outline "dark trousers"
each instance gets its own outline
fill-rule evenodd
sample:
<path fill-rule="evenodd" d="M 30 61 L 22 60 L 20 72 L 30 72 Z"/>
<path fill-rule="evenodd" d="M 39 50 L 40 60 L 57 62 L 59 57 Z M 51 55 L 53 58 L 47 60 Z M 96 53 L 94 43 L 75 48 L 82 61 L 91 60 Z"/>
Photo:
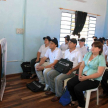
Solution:
<path fill-rule="evenodd" d="M 31 73 L 33 74 L 37 73 L 35 71 L 35 69 L 34 65 L 39 62 L 36 62 L 36 59 L 38 58 L 33 58 L 35 59 L 32 59 L 30 63 L 31 65 Z M 39 61 L 40 63 L 40 60 Z"/>
<path fill-rule="evenodd" d="M 105 70 L 104 74 L 102 78 L 101 85 L 103 89 L 103 94 L 104 94 L 108 95 L 108 82 L 107 84 L 108 76 L 108 70 Z"/>
<path fill-rule="evenodd" d="M 71 79 L 67 82 L 67 87 L 69 91 L 71 96 L 72 96 L 72 101 L 78 101 L 80 107 L 85 107 L 85 103 L 83 91 L 91 89 L 98 87 L 100 81 L 95 80 L 93 81 L 89 80 L 81 81 L 83 82 L 79 81 L 77 74 L 76 76 Z"/>

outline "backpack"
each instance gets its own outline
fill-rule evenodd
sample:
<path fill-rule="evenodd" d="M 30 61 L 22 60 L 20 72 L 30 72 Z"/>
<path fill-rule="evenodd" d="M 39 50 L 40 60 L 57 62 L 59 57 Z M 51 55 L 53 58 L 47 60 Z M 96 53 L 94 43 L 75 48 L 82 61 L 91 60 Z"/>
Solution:
<path fill-rule="evenodd" d="M 29 89 L 34 92 L 36 92 L 43 91 L 45 86 L 37 81 L 32 81 L 34 82 L 29 83 L 26 85 L 28 89 Z"/>
<path fill-rule="evenodd" d="M 30 62 L 23 62 L 21 65 L 21 67 L 24 73 L 25 72 L 31 72 L 31 67 Z"/>
<path fill-rule="evenodd" d="M 60 103 L 64 106 L 68 105 L 71 101 L 71 97 L 69 91 L 68 92 L 67 85 L 64 90 L 64 92 L 59 101 L 59 103 Z"/>

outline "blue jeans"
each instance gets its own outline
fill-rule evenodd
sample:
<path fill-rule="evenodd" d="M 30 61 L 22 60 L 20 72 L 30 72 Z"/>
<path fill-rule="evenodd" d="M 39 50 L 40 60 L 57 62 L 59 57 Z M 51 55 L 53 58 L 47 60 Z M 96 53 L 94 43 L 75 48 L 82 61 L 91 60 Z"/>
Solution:
<path fill-rule="evenodd" d="M 63 82 L 65 79 L 74 77 L 74 74 L 72 73 L 69 75 L 61 73 L 60 73 L 54 69 L 50 70 L 47 74 L 48 84 L 51 89 L 51 91 L 55 93 L 57 97 L 61 97 L 63 92 Z"/>

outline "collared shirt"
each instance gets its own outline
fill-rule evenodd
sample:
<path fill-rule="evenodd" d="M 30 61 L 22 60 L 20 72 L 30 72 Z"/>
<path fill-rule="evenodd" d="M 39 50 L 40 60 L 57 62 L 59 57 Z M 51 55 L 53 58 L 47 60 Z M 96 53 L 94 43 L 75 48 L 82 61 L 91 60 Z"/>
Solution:
<path fill-rule="evenodd" d="M 54 51 L 52 52 L 50 48 L 46 51 L 45 56 L 46 57 L 50 59 L 50 63 L 52 63 L 56 60 L 60 60 L 62 57 L 62 53 L 60 49 L 56 47 Z"/>
<path fill-rule="evenodd" d="M 45 44 L 41 45 L 40 49 L 37 51 L 41 53 L 40 58 L 44 57 L 44 56 L 46 52 L 49 48 L 49 46 L 45 47 Z"/>
<path fill-rule="evenodd" d="M 73 68 L 77 66 L 81 61 L 82 63 L 83 58 L 82 55 L 78 49 L 77 48 L 71 52 L 70 53 L 69 49 L 65 51 L 64 59 L 65 58 L 66 60 L 66 58 L 70 60 L 72 63 L 73 61 Z"/>
<path fill-rule="evenodd" d="M 62 43 L 60 47 L 61 50 L 64 51 L 68 49 L 68 44 Z"/>
<path fill-rule="evenodd" d="M 83 57 L 84 57 L 84 56 L 88 51 L 87 52 L 87 48 L 88 47 L 84 46 L 80 48 L 80 46 L 76 48 L 81 52 L 81 53 Z"/>
<path fill-rule="evenodd" d="M 107 49 L 107 47 L 104 43 L 103 48 L 103 54 L 105 58 L 105 53 Z"/>
<path fill-rule="evenodd" d="M 83 75 L 86 71 L 86 74 L 87 76 L 98 72 L 98 67 L 100 66 L 105 67 L 106 65 L 105 61 L 105 57 L 101 54 L 102 55 L 98 55 L 93 59 L 89 62 L 88 63 L 90 56 L 91 58 L 92 52 L 89 52 L 84 56 L 83 60 L 85 64 L 85 66 L 83 70 Z M 93 78 L 96 80 L 101 81 L 102 77 L 103 76 L 101 76 L 97 78 Z"/>
<path fill-rule="evenodd" d="M 105 52 L 105 54 L 107 57 L 107 63 L 108 61 L 108 48 Z"/>

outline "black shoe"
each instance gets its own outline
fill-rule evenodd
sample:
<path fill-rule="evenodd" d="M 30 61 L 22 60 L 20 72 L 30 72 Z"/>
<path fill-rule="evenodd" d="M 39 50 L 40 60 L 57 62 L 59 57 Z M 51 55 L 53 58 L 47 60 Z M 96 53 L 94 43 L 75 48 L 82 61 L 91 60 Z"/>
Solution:
<path fill-rule="evenodd" d="M 31 75 L 30 78 L 31 79 L 35 78 L 37 76 L 35 75 Z"/>

